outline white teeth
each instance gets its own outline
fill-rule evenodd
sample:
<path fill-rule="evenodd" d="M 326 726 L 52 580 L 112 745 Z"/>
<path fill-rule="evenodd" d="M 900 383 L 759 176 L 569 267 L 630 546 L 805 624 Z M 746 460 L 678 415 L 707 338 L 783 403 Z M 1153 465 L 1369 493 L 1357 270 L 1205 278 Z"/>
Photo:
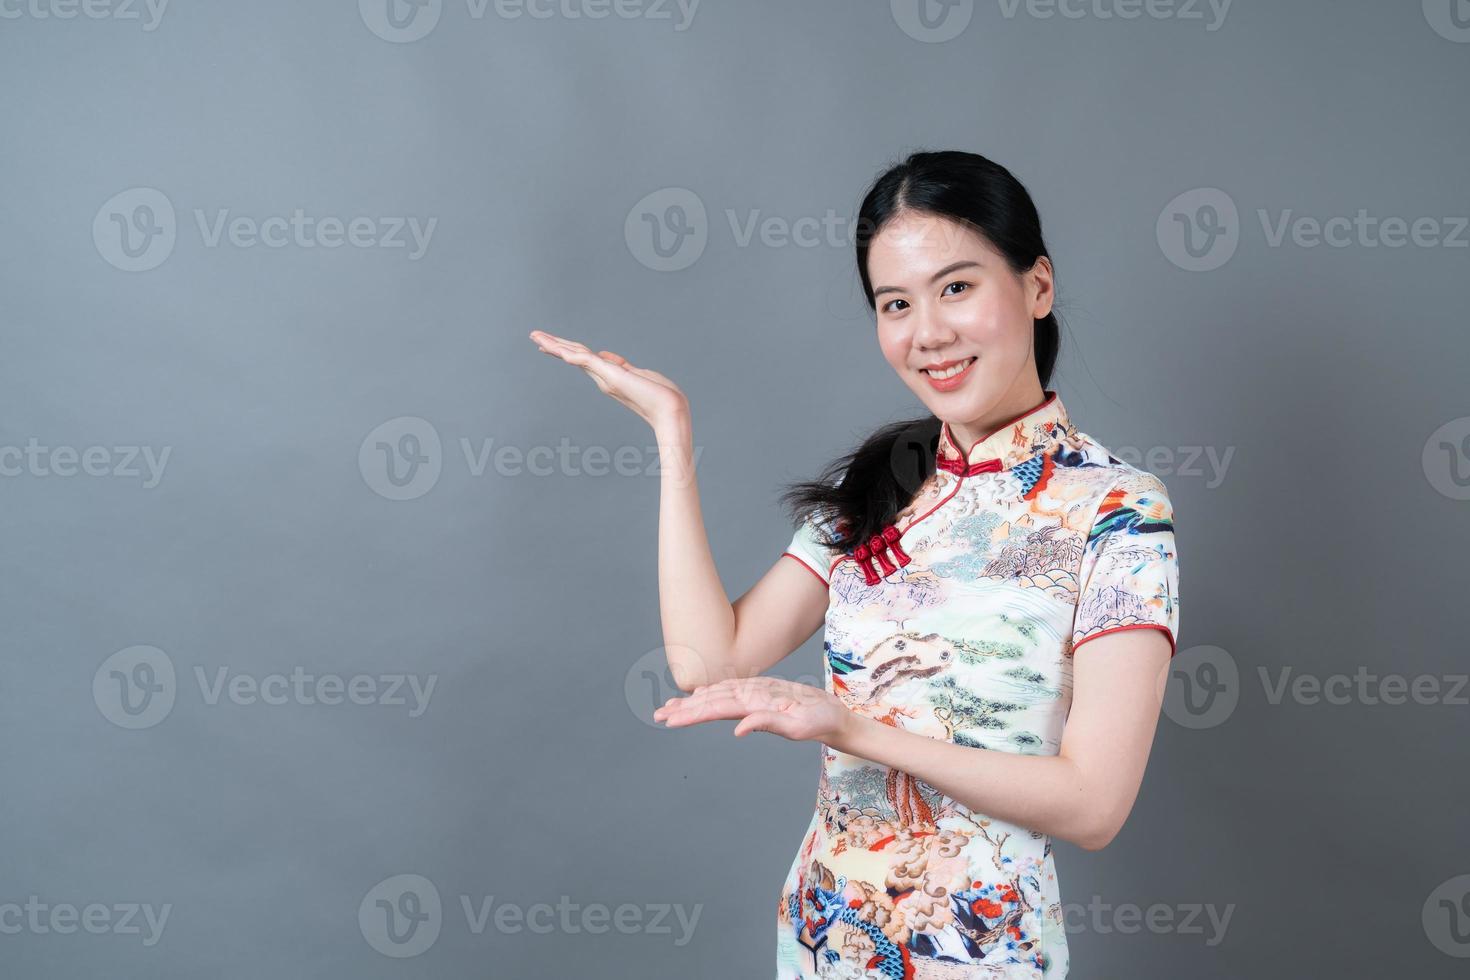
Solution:
<path fill-rule="evenodd" d="M 971 357 L 946 369 L 939 371 L 925 369 L 925 373 L 932 378 L 941 380 L 956 376 L 962 372 L 972 363 L 975 358 Z"/>

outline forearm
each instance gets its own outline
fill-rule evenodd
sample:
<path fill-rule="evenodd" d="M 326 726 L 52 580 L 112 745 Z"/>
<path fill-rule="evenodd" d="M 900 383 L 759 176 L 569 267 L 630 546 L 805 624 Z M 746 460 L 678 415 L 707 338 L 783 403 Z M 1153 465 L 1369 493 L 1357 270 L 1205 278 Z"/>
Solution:
<path fill-rule="evenodd" d="M 1105 788 L 1091 785 L 1084 769 L 1062 755 L 1038 756 L 965 746 L 896 728 L 853 712 L 843 729 L 830 744 L 833 749 L 908 773 L 975 812 L 1094 849 L 1104 846 L 1114 833 L 1115 802 L 1109 800 Z"/>
<path fill-rule="evenodd" d="M 729 673 L 735 625 L 734 610 L 715 566 L 702 517 L 692 449 L 692 424 L 686 414 L 655 430 L 659 446 L 661 475 L 658 543 L 658 568 L 660 611 L 665 650 L 675 683 L 683 690 L 721 679 Z"/>

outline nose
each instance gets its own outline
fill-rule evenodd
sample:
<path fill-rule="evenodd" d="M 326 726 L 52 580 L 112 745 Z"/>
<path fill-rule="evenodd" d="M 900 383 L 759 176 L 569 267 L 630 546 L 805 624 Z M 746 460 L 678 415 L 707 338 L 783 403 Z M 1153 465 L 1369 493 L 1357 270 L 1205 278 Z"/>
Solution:
<path fill-rule="evenodd" d="M 943 320 L 939 313 L 927 305 L 914 309 L 917 318 L 913 338 L 914 347 L 924 350 L 930 350 L 944 347 L 953 341 L 955 334 Z"/>

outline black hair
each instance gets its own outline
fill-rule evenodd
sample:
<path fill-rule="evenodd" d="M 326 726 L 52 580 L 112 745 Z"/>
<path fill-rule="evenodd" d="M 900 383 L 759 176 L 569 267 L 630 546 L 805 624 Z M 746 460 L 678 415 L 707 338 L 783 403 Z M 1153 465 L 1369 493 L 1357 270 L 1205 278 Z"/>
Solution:
<path fill-rule="evenodd" d="M 871 241 L 890 220 L 903 213 L 928 213 L 952 219 L 979 233 L 1002 254 L 1018 276 L 1032 268 L 1039 257 L 1047 255 L 1038 212 L 1027 190 L 1006 168 L 976 153 L 952 151 L 915 152 L 880 175 L 863 198 L 856 225 L 856 256 L 858 271 L 869 306 L 877 311 L 866 261 Z M 832 523 L 826 544 L 836 552 L 845 552 L 887 527 L 934 472 L 942 423 L 933 414 L 886 424 L 871 434 L 855 450 L 831 462 L 815 480 L 794 482 L 780 496 L 798 523 L 811 517 Z M 1060 328 L 1054 311 L 1034 322 L 1034 357 L 1042 389 L 1048 388 L 1059 350 Z"/>

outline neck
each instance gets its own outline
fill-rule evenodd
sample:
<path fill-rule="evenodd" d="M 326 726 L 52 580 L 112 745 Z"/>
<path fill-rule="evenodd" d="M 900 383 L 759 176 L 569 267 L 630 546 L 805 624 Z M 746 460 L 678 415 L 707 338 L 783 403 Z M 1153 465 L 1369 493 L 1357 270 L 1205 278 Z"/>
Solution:
<path fill-rule="evenodd" d="M 1020 416 L 1033 410 L 1045 401 L 1046 395 L 1035 372 L 1023 372 L 1023 379 L 1019 379 L 1005 397 L 978 419 L 967 421 L 950 421 L 950 431 L 962 452 L 967 455 L 977 443 L 989 437 Z"/>

